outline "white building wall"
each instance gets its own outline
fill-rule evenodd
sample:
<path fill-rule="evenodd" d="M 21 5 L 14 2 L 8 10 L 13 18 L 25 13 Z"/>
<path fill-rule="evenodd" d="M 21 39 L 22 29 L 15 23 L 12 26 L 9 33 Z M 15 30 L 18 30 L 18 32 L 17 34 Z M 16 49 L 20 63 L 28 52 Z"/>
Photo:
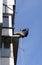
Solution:
<path fill-rule="evenodd" d="M 3 0 L 3 3 L 9 5 L 15 5 L 15 0 Z"/>
<path fill-rule="evenodd" d="M 0 65 L 14 65 L 14 58 L 0 58 Z"/>
<path fill-rule="evenodd" d="M 3 4 L 3 0 L 0 0 L 0 23 L 4 22 L 2 21 L 3 19 L 2 14 Z"/>
<path fill-rule="evenodd" d="M 9 27 L 12 27 L 12 18 L 13 17 L 9 16 Z M 9 29 L 9 36 L 12 36 L 12 29 Z"/>
<path fill-rule="evenodd" d="M 3 2 L 6 6 L 7 4 L 6 9 L 6 13 L 14 14 L 13 13 L 13 5 L 15 5 L 15 0 L 3 0 Z M 5 14 L 5 6 L 3 6 L 3 11 Z M 7 6 L 8 6 L 8 7 L 7 8 Z"/>

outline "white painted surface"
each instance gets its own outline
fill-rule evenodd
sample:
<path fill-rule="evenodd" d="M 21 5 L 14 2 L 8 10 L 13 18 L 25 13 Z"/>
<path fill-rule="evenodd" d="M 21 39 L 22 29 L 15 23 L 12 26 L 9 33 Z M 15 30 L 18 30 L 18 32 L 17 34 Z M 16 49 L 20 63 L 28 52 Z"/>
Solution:
<path fill-rule="evenodd" d="M 0 23 L 4 22 L 2 21 L 3 19 L 2 14 L 3 4 L 3 0 L 0 0 Z"/>
<path fill-rule="evenodd" d="M 15 5 L 15 0 L 3 0 L 3 3 L 7 5 Z"/>
<path fill-rule="evenodd" d="M 7 35 L 12 36 L 12 29 L 2 29 L 2 35 L 4 35 L 9 36 Z"/>
<path fill-rule="evenodd" d="M 13 44 L 11 42 L 10 46 L 10 50 L 11 50 L 10 56 L 13 57 Z"/>
<path fill-rule="evenodd" d="M 9 16 L 9 27 L 12 27 L 12 18 L 13 17 Z M 9 36 L 12 36 L 12 29 L 9 29 Z"/>
<path fill-rule="evenodd" d="M 15 0 L 3 0 L 3 3 L 9 7 L 6 7 L 6 13 L 7 13 L 13 14 L 13 5 L 15 5 Z M 5 13 L 5 6 L 3 6 L 3 13 Z"/>
<path fill-rule="evenodd" d="M 8 7 L 6 7 L 6 10 L 5 10 L 5 6 L 3 6 L 3 13 L 13 14 L 13 6 L 12 5 L 7 5 Z M 7 11 L 5 12 L 5 11 Z"/>
<path fill-rule="evenodd" d="M 0 65 L 14 65 L 14 58 L 0 58 Z"/>

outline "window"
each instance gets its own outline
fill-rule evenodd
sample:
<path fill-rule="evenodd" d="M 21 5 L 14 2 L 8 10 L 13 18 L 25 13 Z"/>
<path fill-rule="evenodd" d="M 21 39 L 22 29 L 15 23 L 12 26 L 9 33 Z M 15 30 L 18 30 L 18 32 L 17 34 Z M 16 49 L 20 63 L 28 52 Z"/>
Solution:
<path fill-rule="evenodd" d="M 5 42 L 0 44 L 0 57 L 10 57 L 10 44 L 6 42 L 8 42 L 6 39 Z"/>
<path fill-rule="evenodd" d="M 3 26 L 2 31 L 2 35 L 9 35 L 9 28 L 8 30 L 9 24 L 9 16 L 3 16 L 3 23 L 2 28 Z"/>
<path fill-rule="evenodd" d="M 3 19 L 3 27 L 9 27 L 9 17 L 8 16 L 4 16 Z"/>
<path fill-rule="evenodd" d="M 10 45 L 8 41 L 9 40 L 5 40 L 4 45 L 4 56 L 9 57 L 10 55 Z"/>

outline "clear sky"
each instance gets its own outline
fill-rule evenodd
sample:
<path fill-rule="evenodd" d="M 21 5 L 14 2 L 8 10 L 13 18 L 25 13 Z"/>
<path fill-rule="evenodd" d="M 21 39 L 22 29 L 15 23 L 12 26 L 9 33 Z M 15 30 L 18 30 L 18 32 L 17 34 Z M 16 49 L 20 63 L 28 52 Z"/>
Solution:
<path fill-rule="evenodd" d="M 17 65 L 42 65 L 42 0 L 16 0 L 16 9 L 15 22 L 15 31 L 20 31 L 20 29 L 27 28 L 29 28 L 29 33 L 28 37 L 21 39 L 19 41 L 18 56 L 17 61 Z"/>

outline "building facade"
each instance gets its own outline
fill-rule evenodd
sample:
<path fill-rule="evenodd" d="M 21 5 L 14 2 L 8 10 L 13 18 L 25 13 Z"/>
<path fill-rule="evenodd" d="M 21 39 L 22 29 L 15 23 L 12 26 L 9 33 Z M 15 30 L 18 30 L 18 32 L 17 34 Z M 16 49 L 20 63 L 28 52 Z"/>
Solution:
<path fill-rule="evenodd" d="M 18 36 L 15 36 L 14 33 L 14 21 L 15 11 L 15 7 L 16 3 L 15 0 L 0 0 L 0 15 L 1 13 L 0 18 L 0 32 L 1 30 L 0 37 L 0 65 L 16 65 L 17 56 L 18 46 L 19 40 Z"/>

